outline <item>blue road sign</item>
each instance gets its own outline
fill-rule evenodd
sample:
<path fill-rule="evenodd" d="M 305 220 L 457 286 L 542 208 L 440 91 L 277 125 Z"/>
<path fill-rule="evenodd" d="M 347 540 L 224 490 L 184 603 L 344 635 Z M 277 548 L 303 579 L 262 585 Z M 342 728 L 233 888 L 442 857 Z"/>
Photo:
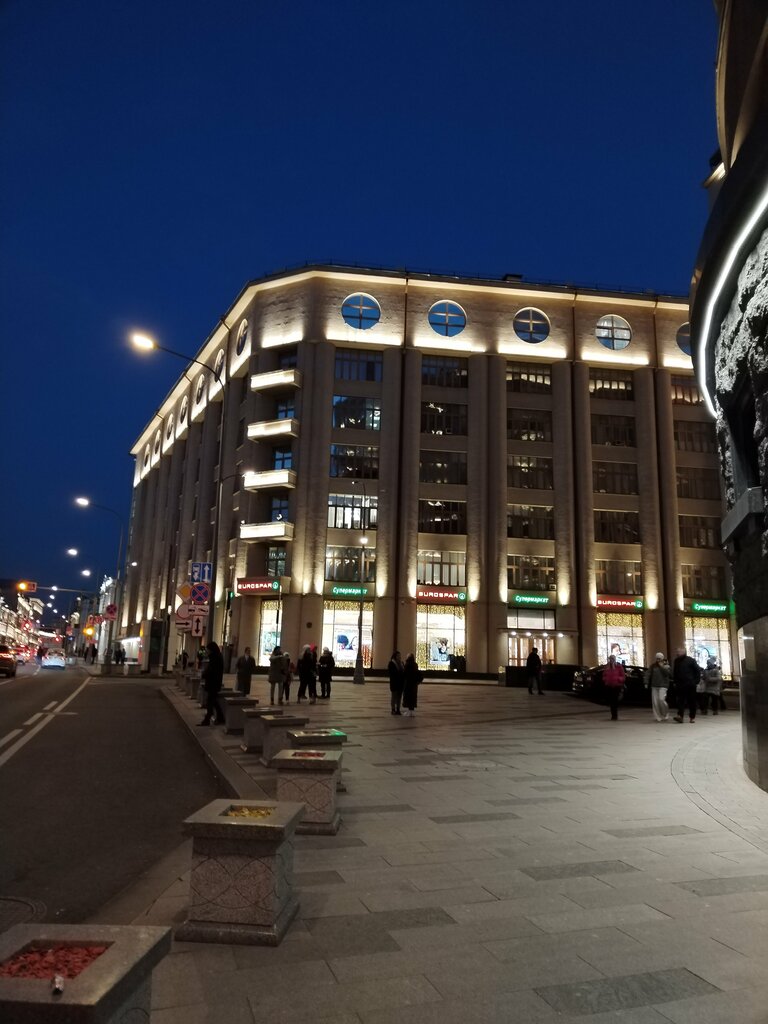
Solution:
<path fill-rule="evenodd" d="M 208 562 L 193 562 L 190 579 L 192 583 L 212 583 L 212 563 Z"/>

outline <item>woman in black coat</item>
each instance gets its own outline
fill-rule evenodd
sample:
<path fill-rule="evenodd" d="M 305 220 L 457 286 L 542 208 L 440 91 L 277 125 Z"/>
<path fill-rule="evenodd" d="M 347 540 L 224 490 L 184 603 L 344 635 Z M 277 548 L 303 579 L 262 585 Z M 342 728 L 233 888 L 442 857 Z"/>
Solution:
<path fill-rule="evenodd" d="M 296 703 L 300 703 L 309 689 L 309 700 L 310 704 L 316 703 L 316 675 L 315 660 L 309 645 L 305 645 L 301 656 L 298 662 L 297 667 L 299 678 L 299 689 Z"/>
<path fill-rule="evenodd" d="M 207 645 L 208 659 L 202 674 L 207 696 L 206 714 L 200 726 L 209 726 L 213 715 L 217 723 L 223 722 L 224 718 L 219 699 L 219 695 L 223 685 L 223 678 L 224 670 L 223 657 L 219 647 L 214 641 Z"/>
<path fill-rule="evenodd" d="M 409 654 L 405 662 L 404 669 L 404 682 L 402 702 L 404 707 L 406 708 L 405 715 L 413 717 L 415 714 L 415 709 L 417 705 L 417 693 L 418 687 L 422 680 L 423 675 L 419 669 L 417 663 L 413 654 Z"/>
<path fill-rule="evenodd" d="M 403 692 L 404 680 L 404 667 L 402 661 L 400 651 L 394 651 L 388 666 L 390 684 L 391 702 L 391 714 L 396 715 L 401 715 L 400 706 Z"/>

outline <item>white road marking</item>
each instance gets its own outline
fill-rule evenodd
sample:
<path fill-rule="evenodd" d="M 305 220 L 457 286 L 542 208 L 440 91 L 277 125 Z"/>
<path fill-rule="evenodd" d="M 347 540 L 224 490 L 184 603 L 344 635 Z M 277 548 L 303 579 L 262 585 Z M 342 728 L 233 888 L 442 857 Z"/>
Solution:
<path fill-rule="evenodd" d="M 47 725 L 56 720 L 56 714 L 50 714 L 45 716 L 42 720 L 0 756 L 0 768 L 30 740 Z M 91 681 L 89 676 L 61 705 L 59 711 L 63 710 L 70 702 L 74 700 L 87 685 Z"/>
<path fill-rule="evenodd" d="M 14 738 L 22 733 L 23 729 L 15 729 L 10 732 L 0 739 L 0 747 L 11 741 Z"/>
<path fill-rule="evenodd" d="M 43 716 L 43 712 L 39 712 L 31 716 L 27 721 L 23 722 L 24 726 L 28 726 L 33 724 L 39 719 Z"/>
<path fill-rule="evenodd" d="M 48 712 L 58 704 L 58 701 L 53 701 L 44 707 L 43 711 Z"/>

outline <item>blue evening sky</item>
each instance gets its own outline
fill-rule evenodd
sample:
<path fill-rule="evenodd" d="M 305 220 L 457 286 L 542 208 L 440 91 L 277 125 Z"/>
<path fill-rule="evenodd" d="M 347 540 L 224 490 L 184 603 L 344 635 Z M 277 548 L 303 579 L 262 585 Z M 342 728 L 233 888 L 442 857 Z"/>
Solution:
<path fill-rule="evenodd" d="M 605 0 L 413 0 L 268 3 L 257 0 L 4 0 L 0 5 L 0 300 L 3 353 L 3 499 L 0 505 L 0 575 L 79 587 L 78 567 L 109 571 L 117 556 L 117 521 L 104 512 L 75 510 L 71 499 L 80 492 L 129 516 L 132 476 L 131 446 L 183 367 L 168 355 L 142 359 L 125 345 L 128 329 L 143 325 L 170 347 L 193 354 L 246 281 L 286 266 L 325 260 L 494 277 L 521 272 L 528 281 L 556 281 L 685 294 L 708 207 L 701 185 L 715 147 L 714 68 L 717 23 L 712 4 L 696 0 L 647 0 L 642 5 Z M 76 565 L 63 552 L 71 544 L 84 552 Z"/>

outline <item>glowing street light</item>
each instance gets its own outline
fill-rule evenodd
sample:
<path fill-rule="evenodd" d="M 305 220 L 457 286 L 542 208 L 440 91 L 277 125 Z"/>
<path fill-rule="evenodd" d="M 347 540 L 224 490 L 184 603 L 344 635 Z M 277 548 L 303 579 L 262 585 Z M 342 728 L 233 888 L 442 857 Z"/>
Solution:
<path fill-rule="evenodd" d="M 88 507 L 90 504 L 90 500 L 86 497 L 81 496 L 75 498 L 75 503 L 82 507 Z"/>
<path fill-rule="evenodd" d="M 116 571 L 114 579 L 114 602 L 117 607 L 115 618 L 110 618 L 109 623 L 107 643 L 108 645 L 104 655 L 104 664 L 110 667 L 112 658 L 113 630 L 115 621 L 119 621 L 121 598 L 121 566 L 125 526 L 123 517 L 120 513 L 108 506 L 93 502 L 88 497 L 77 497 L 75 500 L 76 504 L 82 507 L 91 507 L 106 511 L 117 518 L 120 524 L 120 531 Z"/>
<path fill-rule="evenodd" d="M 71 557 L 76 557 L 79 553 L 78 549 L 74 548 L 69 548 L 66 550 L 66 554 Z"/>
<path fill-rule="evenodd" d="M 89 569 L 83 569 L 81 573 L 82 575 L 86 577 L 90 577 L 91 575 L 91 570 Z"/>

